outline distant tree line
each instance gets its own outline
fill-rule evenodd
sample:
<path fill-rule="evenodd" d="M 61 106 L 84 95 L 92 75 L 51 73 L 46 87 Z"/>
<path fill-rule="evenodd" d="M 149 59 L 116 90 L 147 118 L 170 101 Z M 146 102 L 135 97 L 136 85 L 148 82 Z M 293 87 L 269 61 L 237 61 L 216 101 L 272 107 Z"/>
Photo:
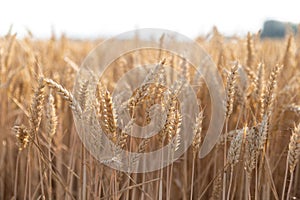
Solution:
<path fill-rule="evenodd" d="M 261 38 L 281 38 L 285 37 L 286 34 L 290 32 L 297 34 L 298 25 L 296 24 L 285 22 L 278 21 L 274 20 L 268 20 L 264 22 L 263 29 L 261 33 Z"/>

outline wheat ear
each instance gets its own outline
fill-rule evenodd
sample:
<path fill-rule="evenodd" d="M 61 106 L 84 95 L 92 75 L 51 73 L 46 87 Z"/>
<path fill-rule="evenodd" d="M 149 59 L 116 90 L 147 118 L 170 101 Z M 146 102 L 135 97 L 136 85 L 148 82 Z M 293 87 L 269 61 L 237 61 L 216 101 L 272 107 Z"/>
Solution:
<path fill-rule="evenodd" d="M 48 101 L 46 107 L 46 128 L 49 139 L 52 140 L 52 139 L 56 132 L 57 124 L 57 118 L 55 104 L 53 94 L 52 96 L 51 91 L 48 98 Z"/>
<path fill-rule="evenodd" d="M 296 166 L 299 161 L 300 151 L 300 122 L 297 127 L 296 125 L 295 127 L 292 134 L 289 145 L 288 157 L 289 167 L 290 172 L 291 174 L 294 170 Z"/>
<path fill-rule="evenodd" d="M 258 150 L 257 139 L 258 128 L 256 127 L 251 127 L 250 129 L 246 131 L 246 136 L 245 155 L 245 159 L 244 164 L 247 174 L 248 179 L 251 179 L 251 174 L 253 170 L 256 166 Z"/>
<path fill-rule="evenodd" d="M 40 122 L 41 122 L 42 114 L 44 106 L 44 94 L 45 84 L 43 81 L 43 77 L 40 77 L 38 80 L 38 86 L 35 91 L 33 96 L 31 105 L 30 109 L 29 118 L 30 130 L 31 134 L 36 134 L 39 128 Z"/>
<path fill-rule="evenodd" d="M 226 118 L 229 118 L 232 113 L 233 109 L 233 105 L 235 92 L 235 86 L 237 75 L 238 67 L 238 63 L 236 63 L 231 69 L 231 71 L 227 79 L 226 90 L 226 101 L 225 106 L 226 104 L 226 110 L 225 114 Z"/>
<path fill-rule="evenodd" d="M 296 125 L 293 131 L 290 140 L 288 153 L 287 162 L 287 167 L 289 167 L 289 171 L 291 175 L 286 199 L 288 200 L 289 199 L 293 181 L 295 167 L 299 161 L 300 151 L 300 122 L 297 127 Z M 285 188 L 287 179 L 287 174 L 288 168 L 286 168 L 283 190 L 282 195 L 282 200 L 284 199 Z"/>
<path fill-rule="evenodd" d="M 279 72 L 281 68 L 279 65 L 276 65 L 272 70 L 270 75 L 265 93 L 265 94 L 262 99 L 261 113 L 261 117 L 263 117 L 264 114 L 266 114 L 270 115 L 272 111 L 273 105 L 275 98 L 275 91 L 277 84 L 277 79 Z"/>
<path fill-rule="evenodd" d="M 30 141 L 30 131 L 23 125 L 19 125 L 21 126 L 15 126 L 14 125 L 13 130 L 16 134 L 16 138 L 17 136 L 18 142 L 19 150 L 21 150 L 25 149 Z"/>
<path fill-rule="evenodd" d="M 291 66 L 292 51 L 293 35 L 291 35 L 293 34 L 289 35 L 286 46 L 286 49 L 284 55 L 283 60 L 282 62 L 284 67 L 291 67 L 290 64 Z"/>
<path fill-rule="evenodd" d="M 240 129 L 242 130 L 238 130 L 236 135 L 232 141 L 231 142 L 228 153 L 228 160 L 227 158 L 228 163 L 232 166 L 236 165 L 239 161 L 241 151 L 243 140 L 244 134 L 246 129 Z"/>
<path fill-rule="evenodd" d="M 203 121 L 204 117 L 203 115 L 204 113 L 203 109 L 200 113 L 199 111 L 198 117 L 197 115 L 196 120 L 194 127 L 194 137 L 193 142 L 192 144 L 194 157 L 196 156 L 200 149 L 200 146 L 202 138 L 201 134 L 202 132 L 203 127 L 202 126 Z"/>
<path fill-rule="evenodd" d="M 76 117 L 82 118 L 82 112 L 81 108 L 79 104 L 71 93 L 61 85 L 51 79 L 47 78 L 43 78 L 44 81 L 49 87 L 53 89 L 67 101 L 72 110 L 76 113 Z"/>
<path fill-rule="evenodd" d="M 116 114 L 112 100 L 112 97 L 109 91 L 99 83 L 97 87 L 97 98 L 99 102 L 99 106 L 97 109 L 98 114 L 100 118 L 100 123 L 104 129 L 104 131 L 107 135 L 111 141 L 116 142 L 117 140 L 116 129 L 117 125 L 117 121 Z"/>
<path fill-rule="evenodd" d="M 253 40 L 251 35 L 248 31 L 247 38 L 247 60 L 246 62 L 247 66 L 251 68 L 253 66 L 254 62 L 254 53 Z"/>

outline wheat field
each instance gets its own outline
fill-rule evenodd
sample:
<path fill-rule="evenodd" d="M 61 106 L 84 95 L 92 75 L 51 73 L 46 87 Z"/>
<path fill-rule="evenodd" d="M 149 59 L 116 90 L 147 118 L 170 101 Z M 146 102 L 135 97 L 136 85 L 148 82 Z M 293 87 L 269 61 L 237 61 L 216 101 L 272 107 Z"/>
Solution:
<path fill-rule="evenodd" d="M 210 122 L 211 112 L 210 96 L 206 86 L 202 86 L 197 93 L 200 111 L 194 125 L 194 139 L 192 145 L 178 160 L 161 170 L 145 173 L 125 173 L 110 168 L 93 157 L 84 147 L 76 131 L 72 112 L 79 116 L 91 106 L 95 108 L 98 122 L 110 140 L 121 148 L 139 152 L 151 151 L 165 145 L 174 138 L 181 124 L 181 115 L 176 97 L 171 94 L 164 102 L 163 97 L 166 89 L 160 86 L 158 79 L 153 78 L 154 84 L 136 90 L 127 106 L 137 123 L 149 123 L 149 107 L 159 101 L 168 114 L 162 129 L 157 136 L 148 140 L 139 140 L 128 136 L 127 131 L 119 130 L 116 125 L 118 118 L 114 111 L 121 106 L 112 103 L 112 92 L 114 85 L 122 72 L 130 69 L 135 65 L 153 60 L 159 62 L 160 69 L 164 68 L 165 62 L 172 62 L 187 80 L 194 72 L 185 70 L 184 62 L 177 62 L 176 58 L 165 55 L 165 59 L 157 61 L 157 55 L 150 52 L 128 55 L 115 63 L 119 71 L 108 71 L 104 79 L 99 81 L 96 93 L 96 101 L 91 103 L 86 97 L 89 91 L 86 83 L 81 83 L 79 94 L 73 94 L 73 87 L 76 75 L 84 58 L 101 40 L 72 40 L 63 35 L 58 37 L 53 35 L 50 39 L 36 39 L 30 33 L 22 39 L 17 38 L 16 34 L 10 33 L 0 38 L 0 179 L 0 199 L 266 199 L 300 199 L 300 167 L 298 162 L 300 153 L 300 35 L 289 35 L 282 39 L 260 39 L 259 34 L 249 34 L 245 37 L 224 37 L 215 28 L 208 36 L 199 36 L 196 40 L 208 53 L 216 64 L 225 86 L 226 96 L 224 103 L 226 112 L 224 128 L 216 146 L 205 158 L 201 159 L 197 156 Z M 163 76 L 163 70 L 157 70 L 155 78 Z M 143 113 L 138 116 L 133 113 Z M 183 142 L 178 138 L 177 143 Z"/>

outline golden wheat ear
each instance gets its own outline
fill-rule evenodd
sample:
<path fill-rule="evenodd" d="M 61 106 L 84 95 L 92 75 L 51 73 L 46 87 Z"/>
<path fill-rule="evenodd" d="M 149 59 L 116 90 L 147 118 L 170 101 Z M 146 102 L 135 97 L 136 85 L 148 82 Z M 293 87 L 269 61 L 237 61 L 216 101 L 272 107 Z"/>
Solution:
<path fill-rule="evenodd" d="M 104 130 L 104 131 L 112 142 L 117 142 L 117 132 L 116 134 L 117 126 L 117 116 L 110 92 L 103 86 L 101 85 L 99 80 L 99 82 L 97 86 L 97 91 L 96 96 L 98 103 L 97 114 L 99 118 L 101 126 Z"/>
<path fill-rule="evenodd" d="M 234 98 L 235 92 L 235 86 L 238 73 L 238 69 L 239 65 L 236 61 L 235 65 L 232 66 L 230 73 L 227 79 L 226 90 L 226 101 L 225 106 L 226 110 L 225 114 L 226 118 L 229 118 L 232 113 L 233 109 Z"/>
<path fill-rule="evenodd" d="M 193 149 L 194 156 L 196 156 L 200 149 L 200 145 L 202 140 L 202 136 L 201 135 L 203 127 L 202 128 L 203 123 L 204 115 L 203 117 L 204 112 L 202 109 L 201 113 L 200 111 L 197 117 L 196 116 L 196 121 L 194 127 L 194 137 L 192 145 Z"/>
<path fill-rule="evenodd" d="M 17 125 L 12 128 L 14 129 L 12 129 L 15 133 L 18 140 L 19 151 L 20 150 L 21 150 L 25 149 L 28 145 L 30 141 L 30 132 L 26 127 L 26 126 L 22 124 L 23 125 L 17 126 Z"/>
<path fill-rule="evenodd" d="M 50 142 L 54 136 L 56 132 L 57 124 L 57 118 L 55 105 L 54 98 L 51 91 L 50 91 L 47 104 L 46 105 L 46 128 L 47 134 L 49 138 Z"/>
<path fill-rule="evenodd" d="M 296 166 L 299 161 L 300 151 L 300 122 L 297 127 L 296 125 L 293 131 L 292 135 L 290 139 L 288 155 L 288 160 L 290 173 L 294 173 L 292 172 L 294 171 Z"/>
<path fill-rule="evenodd" d="M 290 35 L 289 36 L 287 40 L 286 48 L 283 58 L 282 63 L 284 67 L 293 67 L 294 65 L 292 58 L 293 58 L 293 46 L 294 38 L 292 34 Z"/>
<path fill-rule="evenodd" d="M 257 70 L 258 71 L 255 81 L 255 95 L 254 93 L 256 100 L 260 100 L 262 97 L 264 93 L 265 87 L 265 65 L 263 63 L 259 63 Z"/>
<path fill-rule="evenodd" d="M 29 118 L 30 130 L 31 134 L 34 135 L 36 134 L 39 128 L 41 122 L 43 109 L 44 109 L 44 102 L 45 88 L 45 84 L 43 80 L 43 76 L 38 79 L 38 85 L 34 93 L 34 96 L 33 96 L 29 114 Z"/>
<path fill-rule="evenodd" d="M 246 130 L 246 136 L 245 147 L 245 151 L 244 166 L 247 174 L 247 178 L 250 179 L 251 179 L 251 175 L 254 168 L 255 169 L 257 161 L 258 150 L 257 139 L 257 135 L 258 131 L 257 127 L 251 127 L 250 129 Z"/>
<path fill-rule="evenodd" d="M 222 174 L 220 170 L 219 172 L 218 170 L 217 175 L 214 180 L 213 183 L 212 195 L 211 196 L 209 199 L 210 200 L 219 200 L 220 198 L 220 194 L 222 190 Z"/>
<path fill-rule="evenodd" d="M 79 103 L 82 110 L 83 111 L 85 111 L 88 105 L 88 93 L 89 95 L 88 91 L 89 81 L 79 81 L 79 86 L 78 93 L 76 97 L 77 100 L 78 98 L 78 103 Z"/>
<path fill-rule="evenodd" d="M 72 94 L 71 92 L 66 89 L 61 85 L 53 80 L 48 78 L 43 78 L 43 80 L 46 84 L 60 95 L 64 98 L 63 99 L 67 101 L 72 110 L 76 113 L 76 117 L 82 117 L 82 110 L 79 104 Z"/>
<path fill-rule="evenodd" d="M 261 117 L 262 119 L 264 115 L 267 114 L 270 116 L 273 108 L 273 104 L 275 99 L 275 92 L 277 84 L 277 80 L 278 76 L 279 73 L 282 68 L 282 66 L 276 65 L 272 70 L 267 83 L 266 88 L 265 94 L 262 98 L 261 113 Z"/>
<path fill-rule="evenodd" d="M 242 129 L 237 132 L 237 134 L 231 142 L 229 149 L 227 158 L 227 162 L 232 166 L 236 165 L 239 161 L 242 147 L 244 135 L 244 130 Z"/>
<path fill-rule="evenodd" d="M 246 63 L 247 67 L 252 68 L 255 62 L 255 58 L 254 47 L 252 35 L 248 32 L 247 37 L 247 58 Z"/>
<path fill-rule="evenodd" d="M 299 115 L 300 115 L 300 105 L 292 104 L 290 105 L 288 105 L 287 108 L 291 111 L 295 112 L 296 113 Z"/>

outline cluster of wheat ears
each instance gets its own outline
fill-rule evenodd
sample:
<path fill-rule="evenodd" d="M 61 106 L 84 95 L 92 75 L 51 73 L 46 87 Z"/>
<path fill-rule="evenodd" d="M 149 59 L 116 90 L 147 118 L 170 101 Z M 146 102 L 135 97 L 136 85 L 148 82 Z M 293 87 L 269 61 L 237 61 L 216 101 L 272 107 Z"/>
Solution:
<path fill-rule="evenodd" d="M 217 143 L 211 152 L 204 159 L 199 159 L 198 154 L 210 122 L 211 112 L 211 102 L 209 92 L 204 83 L 196 92 L 199 108 L 199 112 L 193 125 L 194 139 L 189 149 L 174 163 L 157 171 L 145 173 L 126 173 L 108 167 L 104 163 L 112 160 L 97 161 L 85 148 L 76 132 L 72 113 L 91 124 L 93 147 L 101 149 L 101 134 L 105 134 L 120 149 L 141 153 L 157 149 L 171 142 L 175 142 L 174 151 L 179 143 L 183 142 L 178 133 L 182 125 L 180 107 L 177 95 L 185 84 L 179 79 L 170 89 L 163 87 L 165 76 L 164 66 L 168 63 L 179 71 L 181 76 L 188 80 L 192 79 L 194 72 L 187 67 L 188 63 L 184 60 L 159 52 L 160 61 L 156 52 L 133 52 L 116 61 L 102 79 L 98 80 L 93 103 L 89 97 L 89 81 L 79 83 L 79 92 L 74 94 L 70 92 L 81 63 L 90 50 L 98 44 L 100 40 L 87 41 L 71 40 L 63 35 L 57 38 L 53 35 L 49 40 L 37 40 L 30 33 L 20 40 L 11 32 L 0 38 L 0 128 L 0 199 L 300 199 L 300 167 L 298 163 L 300 150 L 300 35 L 290 35 L 280 40 L 260 40 L 259 34 L 226 38 L 215 29 L 208 35 L 195 39 L 210 55 L 218 69 L 224 83 L 226 94 L 224 101 L 225 111 L 225 121 L 224 128 Z M 149 62 L 159 63 L 147 78 L 153 81 L 136 89 L 126 105 L 113 103 L 112 91 L 121 74 L 140 64 Z M 166 113 L 166 118 L 160 123 L 161 128 L 156 136 L 146 139 L 134 138 L 128 134 L 134 122 L 143 125 L 150 123 L 151 107 L 155 104 L 161 104 Z M 119 120 L 115 110 L 126 109 L 131 113 L 132 120 L 121 130 L 117 124 Z M 88 109 L 94 109 L 96 118 L 84 115 Z M 102 132 L 92 127 L 94 123 L 100 124 Z"/>

